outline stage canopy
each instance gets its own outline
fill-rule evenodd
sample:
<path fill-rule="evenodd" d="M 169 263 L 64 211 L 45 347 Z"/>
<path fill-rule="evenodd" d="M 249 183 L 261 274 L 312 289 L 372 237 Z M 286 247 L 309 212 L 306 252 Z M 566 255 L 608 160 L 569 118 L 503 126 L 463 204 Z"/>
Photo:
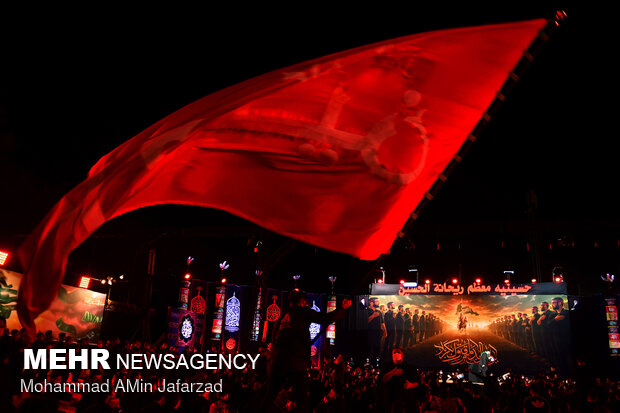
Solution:
<path fill-rule="evenodd" d="M 259 76 L 205 97 L 168 116 L 103 157 L 91 170 L 87 178 L 60 200 L 23 245 L 19 254 L 25 275 L 19 295 L 19 313 L 24 325 L 31 326 L 33 318 L 49 306 L 60 284 L 70 252 L 108 220 L 136 209 L 159 204 L 182 204 L 221 209 L 298 240 L 370 260 L 387 251 L 406 220 L 469 135 L 520 56 L 546 22 L 535 20 L 523 22 L 437 31 L 409 36 L 346 51 Z"/>

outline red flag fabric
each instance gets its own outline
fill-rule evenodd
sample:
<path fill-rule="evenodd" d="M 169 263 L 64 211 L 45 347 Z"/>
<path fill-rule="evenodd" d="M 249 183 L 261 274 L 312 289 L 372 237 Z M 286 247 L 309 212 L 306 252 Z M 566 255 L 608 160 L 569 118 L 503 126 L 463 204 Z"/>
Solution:
<path fill-rule="evenodd" d="M 521 55 L 545 21 L 534 21 L 436 31 L 404 37 L 335 54 L 254 78 L 205 97 L 168 116 L 103 157 L 91 170 L 87 179 L 62 198 L 21 247 L 19 254 L 25 274 L 19 294 L 18 309 L 23 324 L 31 327 L 34 317 L 48 307 L 63 277 L 69 253 L 106 221 L 135 209 L 160 204 L 183 204 L 221 209 L 254 222 L 270 230 L 331 250 L 348 253 L 363 259 L 374 259 L 388 249 L 410 214 L 467 137 Z"/>

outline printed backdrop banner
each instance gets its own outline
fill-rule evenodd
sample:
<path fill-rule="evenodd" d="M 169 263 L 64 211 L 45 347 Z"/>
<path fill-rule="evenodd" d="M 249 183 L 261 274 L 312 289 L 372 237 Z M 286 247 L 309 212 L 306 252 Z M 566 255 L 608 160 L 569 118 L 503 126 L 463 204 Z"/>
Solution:
<path fill-rule="evenodd" d="M 209 298 L 213 300 L 211 317 L 211 340 L 221 340 L 222 336 L 224 319 L 225 305 L 226 287 L 223 285 L 216 285 L 213 289 L 212 297 Z"/>
<path fill-rule="evenodd" d="M 569 373 L 572 356 L 572 347 L 570 338 L 568 300 L 565 295 L 428 295 L 376 295 L 381 306 L 393 302 L 396 310 L 403 304 L 403 313 L 409 311 L 416 320 L 412 322 L 414 329 L 413 334 L 399 334 L 398 321 L 394 323 L 395 329 L 391 346 L 403 347 L 408 361 L 414 366 L 424 368 L 466 367 L 472 363 L 478 363 L 481 351 L 489 350 L 495 359 L 490 365 L 495 365 L 502 371 L 508 368 L 526 373 L 534 373 L 545 370 L 549 365 L 554 366 L 564 373 Z M 369 329 L 369 342 L 372 338 L 370 334 L 381 334 Z"/>
<path fill-rule="evenodd" d="M 197 316 L 204 318 L 206 317 L 208 293 L 208 285 L 205 281 L 199 280 L 192 280 L 190 289 L 189 300 L 189 310 L 197 314 Z"/>
<path fill-rule="evenodd" d="M 393 284 L 384 284 L 372 283 L 371 290 L 373 295 L 423 295 L 428 294 L 451 295 L 504 295 L 527 294 L 552 295 L 552 294 L 563 295 L 567 294 L 566 283 L 562 282 L 558 283 L 552 282 L 546 283 L 520 284 L 484 284 L 474 283 L 469 285 L 465 285 L 444 283 L 426 283 L 418 285 L 415 283 Z"/>
<path fill-rule="evenodd" d="M 39 315 L 35 320 L 36 331 L 44 331 L 52 330 L 55 336 L 63 332 L 77 340 L 86 338 L 92 341 L 99 338 L 105 303 L 105 294 L 95 292 L 85 289 L 62 284 L 58 290 L 57 295 L 49 309 Z M 16 303 L 22 277 L 19 273 L 0 269 L 0 316 L 7 320 L 7 326 L 9 330 L 22 328 L 16 313 Z"/>
<path fill-rule="evenodd" d="M 287 293 L 283 291 L 267 288 L 266 293 L 263 299 L 263 307 L 264 311 L 263 322 L 262 342 L 272 343 L 274 336 L 274 328 L 277 320 L 286 313 L 288 307 L 287 298 Z"/>
<path fill-rule="evenodd" d="M 181 308 L 172 308 L 169 313 L 167 341 L 168 345 L 177 347 L 178 351 L 181 352 L 187 347 L 191 349 L 200 349 L 204 323 L 203 318 L 192 312 Z"/>

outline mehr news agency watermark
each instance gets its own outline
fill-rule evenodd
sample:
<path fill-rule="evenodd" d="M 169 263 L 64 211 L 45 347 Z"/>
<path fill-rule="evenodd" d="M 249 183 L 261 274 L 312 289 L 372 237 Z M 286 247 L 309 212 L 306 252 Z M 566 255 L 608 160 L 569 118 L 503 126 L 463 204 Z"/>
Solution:
<path fill-rule="evenodd" d="M 111 361 L 109 351 L 105 349 L 24 349 L 24 370 L 49 369 L 56 370 L 95 369 L 118 370 L 122 368 L 134 370 L 149 369 L 164 369 L 168 370 L 189 369 L 200 369 L 211 370 L 232 369 L 243 370 L 247 368 L 255 369 L 259 354 L 193 354 L 189 356 L 170 354 L 116 354 L 115 367 L 110 367 Z M 50 382 L 46 379 L 41 382 L 37 382 L 33 379 L 21 379 L 20 385 L 21 392 L 49 392 L 53 393 L 74 392 L 109 392 L 110 390 L 128 392 L 195 392 L 199 393 L 210 392 L 222 392 L 222 380 L 213 383 L 209 382 L 183 382 L 179 379 L 173 382 L 167 382 L 164 377 L 157 386 L 140 378 L 124 379 L 117 379 L 112 386 L 110 378 L 100 383 L 74 382 Z"/>

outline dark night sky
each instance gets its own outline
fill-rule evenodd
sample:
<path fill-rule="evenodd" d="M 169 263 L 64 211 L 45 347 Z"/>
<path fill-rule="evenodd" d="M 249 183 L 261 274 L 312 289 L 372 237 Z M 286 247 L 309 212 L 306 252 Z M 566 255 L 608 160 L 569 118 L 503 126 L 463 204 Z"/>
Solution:
<path fill-rule="evenodd" d="M 240 18 L 235 9 L 222 12 L 185 11 L 109 18 L 85 13 L 79 20 L 3 16 L 6 33 L 2 50 L 3 72 L 0 82 L 0 248 L 13 250 L 61 196 L 86 177 L 87 171 L 101 156 L 171 112 L 211 92 L 271 70 L 341 50 L 422 31 L 552 16 L 555 9 L 539 6 L 505 9 L 431 10 L 398 6 L 335 12 L 318 6 L 304 10 L 250 11 Z M 489 129 L 408 234 L 413 243 L 403 243 L 384 262 L 392 281 L 397 281 L 408 264 L 417 264 L 423 273 L 436 279 L 451 277 L 461 265 L 464 279 L 480 274 L 489 279 L 499 278 L 504 267 L 512 264 L 524 280 L 531 278 L 531 257 L 525 250 L 533 227 L 539 236 L 543 276 L 548 278 L 553 265 L 564 265 L 572 279 L 598 278 L 599 271 L 618 271 L 620 224 L 618 205 L 615 136 L 604 124 L 611 114 L 595 96 L 602 89 L 610 69 L 598 46 L 604 35 L 582 24 L 589 19 L 579 11 L 569 11 L 569 19 L 562 31 L 551 41 Z M 163 278 L 183 272 L 184 257 L 194 255 L 196 276 L 209 279 L 217 278 L 217 262 L 227 258 L 231 263 L 231 278 L 240 283 L 247 282 L 255 261 L 249 242 L 265 240 L 264 256 L 268 257 L 287 241 L 254 225 L 221 212 L 187 207 L 158 207 L 129 214 L 105 225 L 72 254 L 67 281 L 82 273 L 144 273 L 146 244 L 151 240 L 159 255 L 158 270 Z M 338 273 L 340 290 L 347 291 L 369 267 L 369 263 L 301 244 L 275 265 L 270 276 L 271 284 L 289 287 L 292 273 L 302 273 L 303 285 L 313 290 L 326 290 L 328 273 Z M 534 224 L 526 214 L 526 192 L 534 190 L 538 203 Z M 577 247 L 559 248 L 554 240 L 566 235 Z M 8 265 L 19 270 L 15 258 Z"/>

